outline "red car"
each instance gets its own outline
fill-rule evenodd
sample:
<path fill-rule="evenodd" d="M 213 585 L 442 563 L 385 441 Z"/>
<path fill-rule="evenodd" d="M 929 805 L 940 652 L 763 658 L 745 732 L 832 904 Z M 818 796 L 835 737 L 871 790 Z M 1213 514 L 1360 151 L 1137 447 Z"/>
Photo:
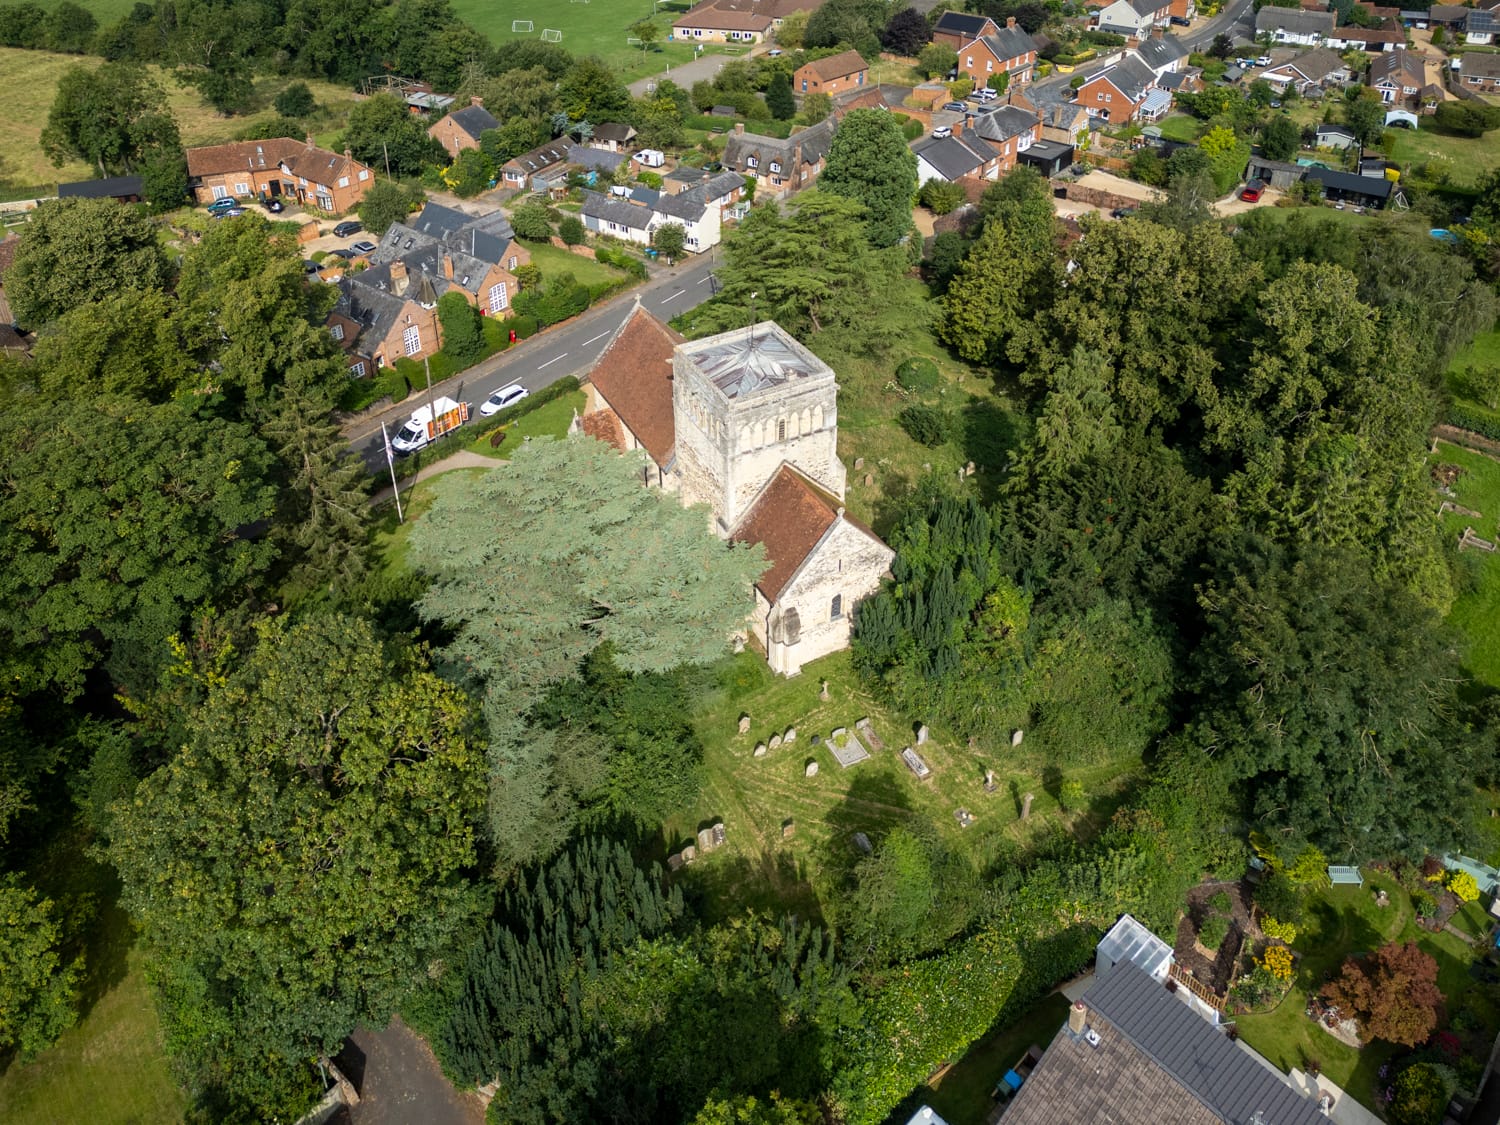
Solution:
<path fill-rule="evenodd" d="M 1254 203 L 1259 201 L 1266 186 L 1261 181 L 1253 180 L 1248 182 L 1240 194 L 1240 200 L 1247 202 Z"/>

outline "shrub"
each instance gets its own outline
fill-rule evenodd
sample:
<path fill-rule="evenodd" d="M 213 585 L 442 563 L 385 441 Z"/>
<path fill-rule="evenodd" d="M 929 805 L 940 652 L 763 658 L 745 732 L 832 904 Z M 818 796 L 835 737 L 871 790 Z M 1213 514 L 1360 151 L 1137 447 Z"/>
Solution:
<path fill-rule="evenodd" d="M 911 438 L 926 446 L 934 448 L 945 444 L 954 433 L 956 426 L 955 419 L 949 412 L 937 407 L 922 405 L 913 405 L 905 408 L 898 414 L 898 422 Z"/>
<path fill-rule="evenodd" d="M 633 277 L 639 279 L 644 279 L 647 275 L 647 270 L 644 262 L 638 258 L 622 250 L 606 246 L 596 247 L 596 261 L 600 262 L 625 271 Z"/>
<path fill-rule="evenodd" d="M 900 364 L 895 371 L 895 378 L 898 385 L 909 392 L 920 393 L 935 390 L 942 382 L 936 363 L 927 357 L 912 357 Z"/>
<path fill-rule="evenodd" d="M 564 243 L 569 246 L 581 245 L 585 240 L 585 228 L 580 218 L 573 215 L 568 215 L 559 223 L 558 232 Z"/>
<path fill-rule="evenodd" d="M 1062 782 L 1059 789 L 1058 798 L 1060 806 L 1066 811 L 1072 811 L 1082 806 L 1085 793 L 1082 783 L 1075 779 L 1069 779 Z"/>
<path fill-rule="evenodd" d="M 273 103 L 277 113 L 290 118 L 300 118 L 308 116 L 317 108 L 314 96 L 305 82 L 297 81 L 288 86 L 277 95 Z"/>
<path fill-rule="evenodd" d="M 1285 983 L 1292 979 L 1294 963 L 1291 951 L 1283 946 L 1272 946 L 1267 948 L 1257 963 L 1280 982 Z"/>
<path fill-rule="evenodd" d="M 660 174 L 649 171 L 641 171 L 637 178 L 642 185 L 653 190 L 660 190 L 663 184 L 663 178 Z"/>
<path fill-rule="evenodd" d="M 1479 890 L 1477 882 L 1471 874 L 1463 871 L 1451 872 L 1446 884 L 1449 891 L 1465 903 L 1474 902 L 1479 898 Z"/>
<path fill-rule="evenodd" d="M 1309 846 L 1303 850 L 1287 868 L 1285 874 L 1294 883 L 1299 885 L 1322 886 L 1328 882 L 1326 856 L 1317 848 Z"/>
<path fill-rule="evenodd" d="M 930 179 L 921 187 L 919 194 L 919 202 L 935 214 L 942 215 L 949 214 L 966 201 L 966 194 L 962 186 L 958 184 L 936 179 Z"/>
<path fill-rule="evenodd" d="M 1389 1112 L 1390 1119 L 1397 1125 L 1437 1125 L 1441 1121 L 1449 1099 L 1448 1087 L 1431 1063 L 1417 1063 L 1404 1070 L 1393 1085 L 1394 1093 Z"/>
<path fill-rule="evenodd" d="M 1433 896 L 1425 891 L 1418 890 L 1412 893 L 1412 901 L 1415 912 L 1420 918 L 1429 919 L 1435 916 L 1438 912 L 1437 902 Z"/>
<path fill-rule="evenodd" d="M 901 130 L 904 137 L 909 141 L 914 141 L 924 134 L 925 130 L 921 121 L 915 119 L 911 119 L 901 123 Z"/>
<path fill-rule="evenodd" d="M 472 365 L 484 356 L 484 338 L 478 310 L 466 300 L 460 291 L 450 290 L 439 298 L 437 312 L 443 331 L 443 350 L 455 361 L 463 366 Z"/>
<path fill-rule="evenodd" d="M 511 217 L 512 228 L 518 236 L 533 241 L 548 241 L 552 233 L 552 228 L 545 208 L 536 204 L 525 204 L 515 210 Z"/>
<path fill-rule="evenodd" d="M 1218 950 L 1229 933 L 1230 921 L 1227 917 L 1221 914 L 1213 914 L 1204 920 L 1199 930 L 1198 941 L 1205 948 L 1211 950 Z"/>
<path fill-rule="evenodd" d="M 409 364 L 414 369 L 416 365 L 403 358 L 396 365 L 381 369 L 375 381 L 380 388 L 380 397 L 389 396 L 393 402 L 399 402 L 405 399 L 409 393 L 409 385 L 407 375 L 401 368 L 401 364 Z"/>
<path fill-rule="evenodd" d="M 538 323 L 534 318 L 524 315 L 517 315 L 508 321 L 509 328 L 514 331 L 519 339 L 525 339 L 535 334 L 538 329 Z"/>
<path fill-rule="evenodd" d="M 1260 964 L 1234 984 L 1229 991 L 1229 997 L 1244 1006 L 1253 1008 L 1265 1003 L 1279 994 L 1280 984 L 1273 974 Z"/>
<path fill-rule="evenodd" d="M 1299 923 L 1302 918 L 1302 895 L 1285 875 L 1272 873 L 1267 875 L 1255 889 L 1253 895 L 1254 900 L 1264 914 L 1279 919 L 1284 923 Z"/>
<path fill-rule="evenodd" d="M 1280 921 L 1268 915 L 1263 915 L 1260 922 L 1260 928 L 1268 937 L 1282 941 L 1289 944 L 1296 940 L 1297 926 L 1293 923 Z"/>

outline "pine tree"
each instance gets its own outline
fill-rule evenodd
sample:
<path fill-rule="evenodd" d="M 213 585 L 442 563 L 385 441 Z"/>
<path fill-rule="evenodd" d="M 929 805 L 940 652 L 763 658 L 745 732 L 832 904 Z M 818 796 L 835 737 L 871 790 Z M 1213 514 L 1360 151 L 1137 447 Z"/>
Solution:
<path fill-rule="evenodd" d="M 789 120 L 796 115 L 796 105 L 789 76 L 779 72 L 772 79 L 765 92 L 765 102 L 775 120 Z"/>

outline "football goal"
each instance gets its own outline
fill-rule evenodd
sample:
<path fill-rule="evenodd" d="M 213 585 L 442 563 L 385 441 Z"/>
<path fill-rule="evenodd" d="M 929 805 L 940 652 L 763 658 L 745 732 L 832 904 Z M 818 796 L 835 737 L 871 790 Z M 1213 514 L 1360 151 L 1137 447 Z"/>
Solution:
<path fill-rule="evenodd" d="M 532 20 L 512 20 L 512 33 L 531 33 L 534 29 Z"/>
<path fill-rule="evenodd" d="M 540 39 L 545 42 L 556 43 L 561 43 L 563 36 L 562 31 L 557 29 L 544 29 L 541 33 Z"/>

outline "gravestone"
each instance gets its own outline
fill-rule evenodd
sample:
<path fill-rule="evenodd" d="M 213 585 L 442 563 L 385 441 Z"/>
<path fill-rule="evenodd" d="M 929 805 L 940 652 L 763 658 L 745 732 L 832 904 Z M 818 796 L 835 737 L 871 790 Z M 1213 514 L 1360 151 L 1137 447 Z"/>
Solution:
<path fill-rule="evenodd" d="M 974 822 L 974 816 L 966 809 L 960 808 L 955 811 L 955 817 L 960 827 L 965 828 L 970 827 Z"/>
<path fill-rule="evenodd" d="M 682 854 L 672 854 L 667 859 L 669 871 L 675 872 L 681 869 L 685 863 Z"/>
<path fill-rule="evenodd" d="M 706 854 L 714 849 L 715 845 L 714 833 L 711 828 L 706 828 L 701 830 L 697 834 L 697 846 L 699 851 Z"/>
<path fill-rule="evenodd" d="M 1026 793 L 1023 798 L 1021 817 L 1024 820 L 1029 819 L 1034 798 L 1034 794 Z"/>
<path fill-rule="evenodd" d="M 931 777 L 931 769 L 915 751 L 909 746 L 903 749 L 901 756 L 904 762 L 919 780 L 926 780 Z"/>
<path fill-rule="evenodd" d="M 1011 744 L 1013 748 L 1018 747 L 1022 744 L 1024 731 L 1020 729 L 1016 729 L 1011 736 Z"/>
<path fill-rule="evenodd" d="M 829 691 L 827 679 L 821 681 L 821 688 L 819 697 L 821 701 L 829 701 L 831 697 Z"/>
<path fill-rule="evenodd" d="M 975 462 L 971 460 L 966 465 L 964 471 L 966 476 L 972 476 L 975 474 L 976 470 Z"/>
<path fill-rule="evenodd" d="M 856 730 L 860 730 L 862 731 L 870 727 L 870 719 L 867 717 L 862 717 L 855 722 Z"/>
<path fill-rule="evenodd" d="M 805 777 L 813 777 L 817 775 L 819 770 L 819 765 L 817 761 L 810 761 L 806 764 L 805 771 Z"/>
<path fill-rule="evenodd" d="M 742 714 L 739 719 L 738 724 L 738 733 L 745 734 L 749 732 L 751 720 L 749 714 Z"/>
<path fill-rule="evenodd" d="M 985 770 L 984 790 L 988 793 L 992 793 L 996 791 L 999 786 L 995 778 L 994 770 Z"/>
<path fill-rule="evenodd" d="M 795 834 L 795 823 L 793 819 L 789 818 L 782 823 L 781 834 L 783 839 L 791 839 Z"/>
<path fill-rule="evenodd" d="M 867 835 L 862 832 L 856 832 L 853 836 L 853 841 L 857 849 L 865 855 L 871 855 L 873 850 L 871 843 Z"/>
<path fill-rule="evenodd" d="M 874 485 L 874 478 L 873 474 L 866 473 L 863 479 L 863 483 L 866 487 L 870 487 Z"/>
<path fill-rule="evenodd" d="M 684 863 L 690 863 L 694 861 L 697 855 L 696 848 L 692 845 L 688 845 L 682 849 L 681 858 Z"/>
<path fill-rule="evenodd" d="M 783 744 L 790 744 L 796 741 L 797 732 L 795 727 L 788 727 L 782 738 Z"/>
<path fill-rule="evenodd" d="M 846 728 L 839 727 L 832 730 L 830 736 L 830 740 L 836 740 L 843 737 L 847 733 Z"/>
<path fill-rule="evenodd" d="M 745 641 L 744 637 L 740 635 L 736 635 L 733 640 L 732 647 L 733 653 L 738 654 L 743 653 L 745 648 Z"/>
<path fill-rule="evenodd" d="M 854 464 L 854 469 L 857 471 L 863 470 L 864 466 L 864 457 L 856 457 Z"/>
<path fill-rule="evenodd" d="M 916 733 L 916 742 L 918 746 L 926 744 L 929 738 L 929 728 L 924 724 L 920 724 Z"/>
<path fill-rule="evenodd" d="M 773 734 L 770 739 L 769 744 L 769 748 L 772 750 L 780 748 L 782 744 L 782 736 L 779 734 Z"/>
<path fill-rule="evenodd" d="M 766 744 L 762 742 L 758 742 L 754 749 L 753 756 L 757 758 L 764 757 L 767 752 L 767 748 Z"/>
<path fill-rule="evenodd" d="M 813 734 L 810 739 L 811 745 L 815 747 L 821 744 L 821 736 L 817 734 Z"/>
<path fill-rule="evenodd" d="M 721 820 L 713 825 L 711 830 L 715 848 L 722 845 L 726 842 L 727 833 L 724 825 Z"/>

